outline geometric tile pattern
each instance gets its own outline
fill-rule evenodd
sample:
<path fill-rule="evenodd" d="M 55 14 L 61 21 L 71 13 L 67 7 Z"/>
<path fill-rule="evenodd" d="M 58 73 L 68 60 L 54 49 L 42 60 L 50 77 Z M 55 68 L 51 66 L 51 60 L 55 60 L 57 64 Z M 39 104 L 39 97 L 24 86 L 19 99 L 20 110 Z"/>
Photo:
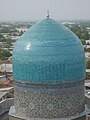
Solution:
<path fill-rule="evenodd" d="M 39 84 L 35 85 L 31 84 L 27 84 L 15 82 L 15 97 L 14 102 L 16 113 L 17 114 L 20 116 L 28 119 L 32 117 L 41 118 L 60 118 L 69 116 L 74 115 L 75 115 L 84 111 L 85 107 L 85 103 L 84 86 L 84 81 L 80 81 L 78 82 L 68 83 L 64 83 L 57 85 L 41 85 Z M 72 85 L 73 86 L 69 87 L 71 83 Z"/>

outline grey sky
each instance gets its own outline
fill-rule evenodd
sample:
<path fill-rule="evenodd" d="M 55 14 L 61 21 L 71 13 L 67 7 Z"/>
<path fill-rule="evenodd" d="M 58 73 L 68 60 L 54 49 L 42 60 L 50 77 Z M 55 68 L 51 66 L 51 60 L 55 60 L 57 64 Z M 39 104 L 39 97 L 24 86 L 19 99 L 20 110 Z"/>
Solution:
<path fill-rule="evenodd" d="M 90 0 L 0 0 L 0 21 L 5 20 L 37 20 L 41 19 L 45 17 L 45 13 L 46 9 L 49 9 L 50 11 L 50 16 L 55 19 L 61 20 L 64 19 L 71 19 L 69 20 L 76 19 L 89 19 L 90 21 Z"/>

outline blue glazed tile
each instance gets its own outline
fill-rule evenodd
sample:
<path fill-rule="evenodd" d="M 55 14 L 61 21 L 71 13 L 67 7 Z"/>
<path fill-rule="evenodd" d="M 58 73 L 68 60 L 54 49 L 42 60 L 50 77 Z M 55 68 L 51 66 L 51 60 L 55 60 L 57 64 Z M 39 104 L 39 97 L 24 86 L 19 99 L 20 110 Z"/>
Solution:
<path fill-rule="evenodd" d="M 49 18 L 50 19 L 45 19 L 31 27 L 28 31 L 24 33 L 16 43 L 13 53 L 13 74 L 14 80 L 19 81 L 26 82 L 45 83 L 58 83 L 68 81 L 72 81 L 85 79 L 85 61 L 84 50 L 82 45 L 80 41 L 77 36 L 64 26 Z"/>

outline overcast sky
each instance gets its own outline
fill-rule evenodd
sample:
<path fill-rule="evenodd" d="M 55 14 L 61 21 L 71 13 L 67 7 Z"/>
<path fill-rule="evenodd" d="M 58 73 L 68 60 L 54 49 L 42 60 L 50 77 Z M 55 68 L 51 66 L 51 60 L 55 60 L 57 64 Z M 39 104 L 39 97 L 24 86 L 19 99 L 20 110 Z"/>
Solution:
<path fill-rule="evenodd" d="M 5 20 L 5 21 L 8 20 L 18 20 L 20 21 L 25 20 L 29 21 L 27 20 L 39 20 L 45 17 L 45 13 L 48 8 L 50 10 L 50 14 L 51 18 L 59 20 L 66 19 L 72 20 L 77 19 L 81 19 L 88 20 L 86 19 L 90 20 L 90 0 L 0 0 L 0 21 Z"/>

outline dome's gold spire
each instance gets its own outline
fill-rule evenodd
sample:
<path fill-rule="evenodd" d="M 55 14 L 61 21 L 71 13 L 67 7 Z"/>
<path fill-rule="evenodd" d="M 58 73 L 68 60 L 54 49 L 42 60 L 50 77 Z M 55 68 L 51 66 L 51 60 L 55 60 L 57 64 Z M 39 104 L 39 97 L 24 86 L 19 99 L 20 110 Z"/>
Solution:
<path fill-rule="evenodd" d="M 49 10 L 47 10 L 46 15 L 46 16 L 48 19 L 50 15 L 49 14 Z"/>

